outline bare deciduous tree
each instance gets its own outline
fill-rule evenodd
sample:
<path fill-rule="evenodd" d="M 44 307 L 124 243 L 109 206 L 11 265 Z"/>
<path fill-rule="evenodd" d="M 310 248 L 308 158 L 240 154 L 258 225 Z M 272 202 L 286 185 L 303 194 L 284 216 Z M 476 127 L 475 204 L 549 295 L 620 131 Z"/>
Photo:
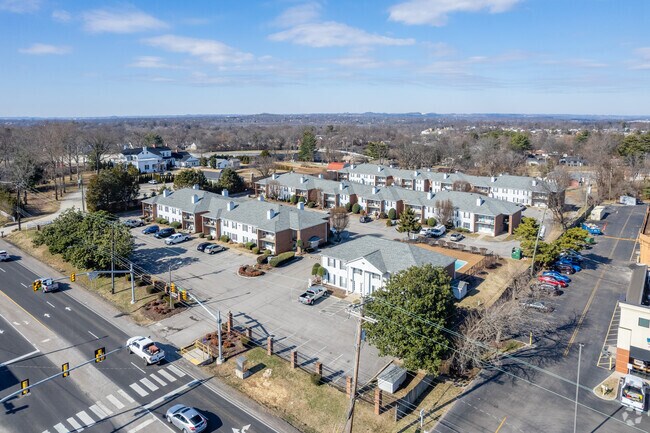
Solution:
<path fill-rule="evenodd" d="M 445 225 L 452 222 L 454 211 L 454 206 L 451 200 L 447 199 L 448 200 L 436 200 L 434 204 L 434 211 L 437 216 L 440 223 Z"/>
<path fill-rule="evenodd" d="M 564 230 L 566 230 L 568 222 L 565 210 L 565 194 L 567 189 L 571 183 L 571 176 L 565 167 L 556 167 L 554 171 L 548 174 L 546 182 L 542 183 L 541 185 L 548 197 L 547 207 L 552 213 L 555 221 L 561 225 Z"/>
<path fill-rule="evenodd" d="M 330 224 L 337 234 L 342 232 L 348 226 L 349 222 L 349 215 L 347 211 L 344 207 L 334 207 L 330 212 Z"/>

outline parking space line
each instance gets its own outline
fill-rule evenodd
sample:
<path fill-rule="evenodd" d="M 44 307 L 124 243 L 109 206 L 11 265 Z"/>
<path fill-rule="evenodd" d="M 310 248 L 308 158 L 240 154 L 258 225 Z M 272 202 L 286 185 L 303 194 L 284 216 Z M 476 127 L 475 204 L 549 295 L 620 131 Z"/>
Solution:
<path fill-rule="evenodd" d="M 67 418 L 67 422 L 73 427 L 75 432 L 79 432 L 84 430 L 84 427 L 83 427 L 77 422 L 75 418 L 71 417 L 69 418 Z"/>
<path fill-rule="evenodd" d="M 134 383 L 130 385 L 131 388 L 142 397 L 144 397 L 148 395 L 149 393 L 146 391 L 136 383 Z"/>
<path fill-rule="evenodd" d="M 75 415 L 84 423 L 85 427 L 89 427 L 96 423 L 95 422 L 84 410 L 80 412 Z"/>

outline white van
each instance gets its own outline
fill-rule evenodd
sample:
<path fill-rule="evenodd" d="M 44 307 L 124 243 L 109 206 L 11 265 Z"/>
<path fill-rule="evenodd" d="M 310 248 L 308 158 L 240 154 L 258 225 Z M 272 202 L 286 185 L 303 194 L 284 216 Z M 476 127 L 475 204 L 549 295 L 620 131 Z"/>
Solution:
<path fill-rule="evenodd" d="M 431 228 L 431 234 L 435 237 L 439 237 L 445 234 L 446 230 L 446 229 L 445 225 L 441 224 L 436 225 L 432 230 Z"/>

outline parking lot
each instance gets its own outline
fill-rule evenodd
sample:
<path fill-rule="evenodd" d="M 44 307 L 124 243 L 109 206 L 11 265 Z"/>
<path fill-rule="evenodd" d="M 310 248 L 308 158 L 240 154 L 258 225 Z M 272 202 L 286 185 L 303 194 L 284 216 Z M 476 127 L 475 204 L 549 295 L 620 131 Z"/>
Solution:
<path fill-rule="evenodd" d="M 253 328 L 255 332 L 274 336 L 275 341 L 304 355 L 312 362 L 318 361 L 338 380 L 344 380 L 344 376 L 351 374 L 354 356 L 356 321 L 348 316 L 346 308 L 352 301 L 331 297 L 320 298 L 313 307 L 298 303 L 298 297 L 307 286 L 313 264 L 318 260 L 319 256 L 305 255 L 285 267 L 275 268 L 262 277 L 246 278 L 237 275 L 238 266 L 255 263 L 255 255 L 234 248 L 212 255 L 196 251 L 196 246 L 204 240 L 195 236 L 192 240 L 168 247 L 162 239 L 156 239 L 151 235 L 143 235 L 140 227 L 131 231 L 135 237 L 136 249 L 133 256 L 134 262 L 162 280 L 168 281 L 169 276 L 180 287 L 188 289 L 199 296 L 212 311 L 220 310 L 223 316 L 230 310 L 237 322 Z M 200 308 L 193 308 L 187 311 L 164 320 L 152 326 L 162 327 L 168 338 L 178 346 L 187 345 L 207 332 L 214 331 L 214 320 Z M 374 348 L 363 344 L 360 378 L 362 382 L 371 379 L 389 360 L 378 356 Z"/>

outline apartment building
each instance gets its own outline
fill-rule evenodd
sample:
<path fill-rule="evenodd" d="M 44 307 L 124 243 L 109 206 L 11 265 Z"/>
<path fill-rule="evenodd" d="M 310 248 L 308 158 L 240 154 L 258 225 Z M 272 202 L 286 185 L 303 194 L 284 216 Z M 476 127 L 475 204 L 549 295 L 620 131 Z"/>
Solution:
<path fill-rule="evenodd" d="M 633 270 L 630 284 L 624 301 L 619 302 L 620 314 L 616 352 L 616 371 L 622 373 L 631 373 L 646 378 L 650 375 L 650 293 L 648 279 L 647 265 L 636 265 Z"/>
<path fill-rule="evenodd" d="M 225 235 L 234 242 L 240 243 L 253 242 L 261 248 L 266 248 L 276 254 L 294 249 L 299 239 L 305 247 L 321 245 L 327 242 L 329 234 L 329 225 L 326 215 L 304 209 L 304 204 L 300 203 L 296 207 L 266 202 L 261 200 L 236 199 L 228 196 L 227 190 L 220 195 L 193 188 L 186 188 L 172 192 L 166 191 L 160 195 L 144 200 L 142 204 L 144 217 L 161 218 L 181 222 L 183 229 L 193 233 L 204 233 L 218 238 Z"/>
<path fill-rule="evenodd" d="M 391 275 L 414 266 L 420 266 L 430 264 L 444 268 L 453 279 L 455 270 L 455 259 L 451 257 L 421 248 L 416 245 L 367 236 L 362 236 L 323 251 L 321 265 L 326 269 L 325 282 L 332 286 L 343 289 L 348 293 L 355 293 L 366 296 L 383 287 Z"/>

